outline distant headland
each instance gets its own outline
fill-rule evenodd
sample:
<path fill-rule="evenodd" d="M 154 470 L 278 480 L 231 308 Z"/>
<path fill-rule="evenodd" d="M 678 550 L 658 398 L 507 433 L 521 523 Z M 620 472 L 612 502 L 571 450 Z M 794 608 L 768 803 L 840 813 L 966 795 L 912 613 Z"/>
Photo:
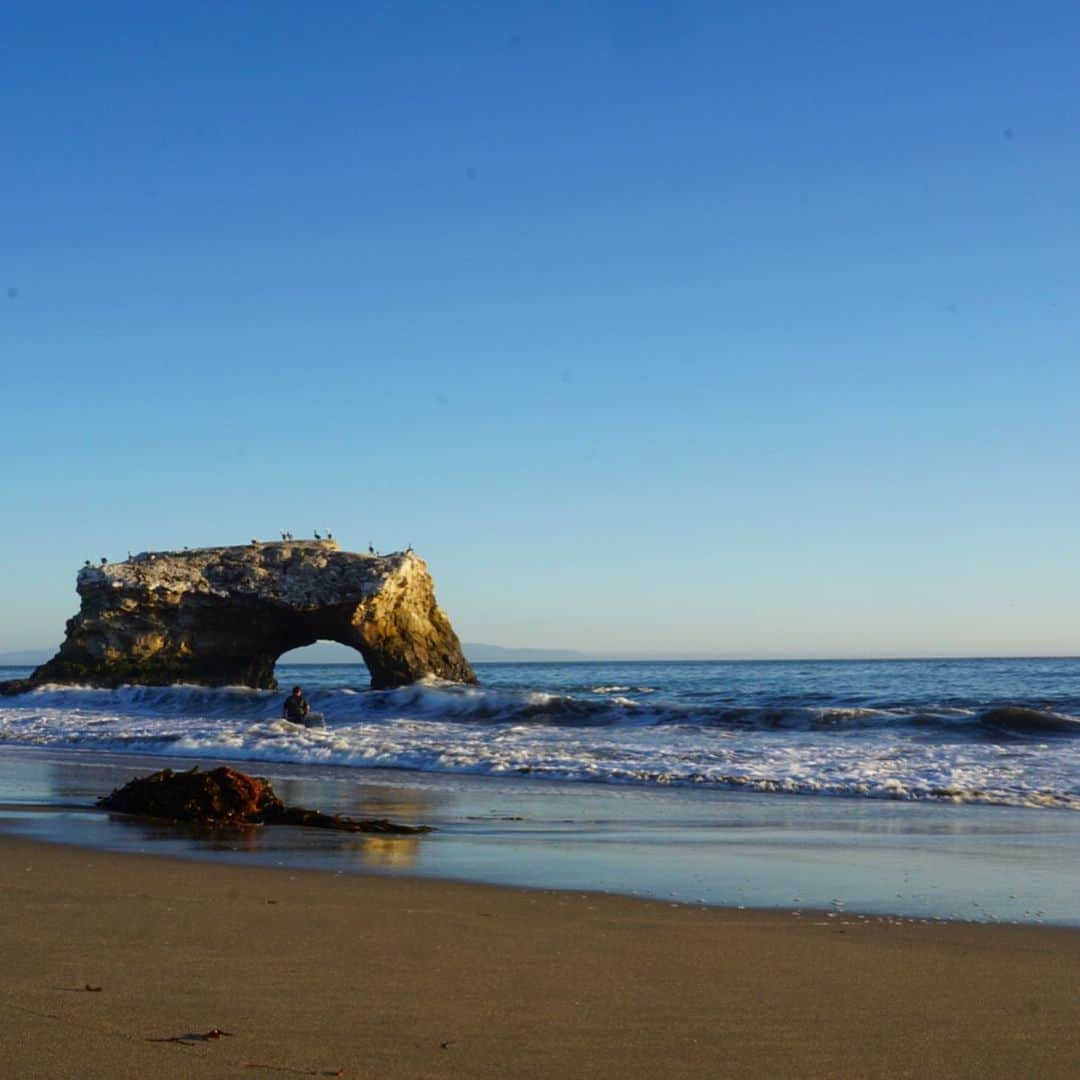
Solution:
<path fill-rule="evenodd" d="M 368 667 L 374 689 L 404 686 L 428 675 L 468 684 L 477 681 L 446 614 L 438 607 L 428 567 L 412 550 L 385 555 L 347 552 L 333 539 L 288 540 L 243 545 L 140 553 L 118 563 L 85 564 L 76 577 L 81 609 L 67 622 L 65 639 L 56 655 L 23 679 L 0 684 L 0 693 L 19 693 L 48 682 L 99 686 L 193 684 L 275 688 L 274 665 L 281 653 L 325 639 L 357 649 Z"/>

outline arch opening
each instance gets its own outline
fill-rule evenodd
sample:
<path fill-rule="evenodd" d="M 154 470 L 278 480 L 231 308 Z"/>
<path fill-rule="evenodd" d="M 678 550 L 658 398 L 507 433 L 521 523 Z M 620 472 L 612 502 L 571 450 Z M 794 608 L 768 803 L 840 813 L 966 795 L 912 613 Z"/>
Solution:
<path fill-rule="evenodd" d="M 367 666 L 360 650 L 354 646 L 326 638 L 317 640 L 312 644 L 301 645 L 288 649 L 280 654 L 275 661 L 275 675 L 280 676 L 278 669 L 285 666 L 308 665 L 357 665 L 367 670 Z"/>

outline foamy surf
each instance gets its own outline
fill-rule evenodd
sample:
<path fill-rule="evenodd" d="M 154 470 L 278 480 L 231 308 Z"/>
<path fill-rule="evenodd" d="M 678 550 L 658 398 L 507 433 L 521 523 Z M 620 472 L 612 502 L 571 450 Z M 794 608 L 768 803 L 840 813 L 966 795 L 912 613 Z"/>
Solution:
<path fill-rule="evenodd" d="M 1073 694 L 1080 664 L 1059 660 L 1056 685 L 1043 662 L 1010 662 L 1015 666 L 971 671 L 969 662 L 956 662 L 943 681 L 940 667 L 831 665 L 580 665 L 495 665 L 481 672 L 485 685 L 468 687 L 431 681 L 392 691 L 368 692 L 363 668 L 292 669 L 283 680 L 304 682 L 313 709 L 326 715 L 326 728 L 299 728 L 280 719 L 282 694 L 237 687 L 124 687 L 112 690 L 49 686 L 0 702 L 0 744 L 251 762 L 261 761 L 504 776 L 525 775 L 573 782 L 715 787 L 772 793 L 1080 809 L 1080 703 Z M 984 693 L 970 692 L 981 673 Z M 1037 696 L 1020 676 L 1037 683 Z"/>

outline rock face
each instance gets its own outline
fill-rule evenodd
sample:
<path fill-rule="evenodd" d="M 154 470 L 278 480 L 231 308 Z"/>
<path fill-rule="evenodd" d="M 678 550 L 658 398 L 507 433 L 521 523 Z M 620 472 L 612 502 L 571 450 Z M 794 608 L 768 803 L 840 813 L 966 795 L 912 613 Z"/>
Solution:
<path fill-rule="evenodd" d="M 281 653 L 323 639 L 353 647 L 362 654 L 375 689 L 405 685 L 429 675 L 463 683 L 477 681 L 446 615 L 437 605 L 427 565 L 411 551 L 383 556 L 343 552 L 335 541 L 288 541 L 139 555 L 122 563 L 88 566 L 79 572 L 76 586 L 82 601 L 80 611 L 67 623 L 65 640 L 56 655 L 26 679 L 2 685 L 5 693 L 15 693 L 46 682 L 115 686 L 127 683 L 158 685 L 180 683 L 275 688 L 274 665 Z"/>
<path fill-rule="evenodd" d="M 289 824 L 356 832 L 411 834 L 431 831 L 429 826 L 406 826 L 383 819 L 354 819 L 283 804 L 266 779 L 253 777 L 225 766 L 204 773 L 197 767 L 181 773 L 166 769 L 132 781 L 96 802 L 99 807 L 117 812 L 211 825 Z"/>

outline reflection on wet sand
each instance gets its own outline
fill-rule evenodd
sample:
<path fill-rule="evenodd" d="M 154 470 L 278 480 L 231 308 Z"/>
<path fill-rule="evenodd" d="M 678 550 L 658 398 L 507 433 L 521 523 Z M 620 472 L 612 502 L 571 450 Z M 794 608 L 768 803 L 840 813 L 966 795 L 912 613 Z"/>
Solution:
<path fill-rule="evenodd" d="M 129 816 L 109 813 L 108 818 L 109 822 L 130 830 L 148 844 L 175 844 L 179 841 L 185 841 L 193 848 L 217 852 L 259 852 L 268 848 L 265 839 L 265 826 L 257 825 L 240 826 L 236 825 L 216 826 Z"/>
<path fill-rule="evenodd" d="M 201 852 L 264 854 L 321 851 L 353 856 L 367 867 L 386 869 L 407 869 L 416 866 L 420 857 L 421 837 L 414 835 L 403 836 L 338 833 L 315 829 L 302 829 L 286 826 L 210 826 L 109 814 L 108 821 L 130 831 L 137 843 L 156 846 L 178 844 Z"/>
<path fill-rule="evenodd" d="M 369 866 L 381 868 L 405 869 L 415 866 L 418 862 L 420 850 L 420 839 L 415 836 L 366 836 L 364 837 L 350 837 L 362 862 Z"/>

